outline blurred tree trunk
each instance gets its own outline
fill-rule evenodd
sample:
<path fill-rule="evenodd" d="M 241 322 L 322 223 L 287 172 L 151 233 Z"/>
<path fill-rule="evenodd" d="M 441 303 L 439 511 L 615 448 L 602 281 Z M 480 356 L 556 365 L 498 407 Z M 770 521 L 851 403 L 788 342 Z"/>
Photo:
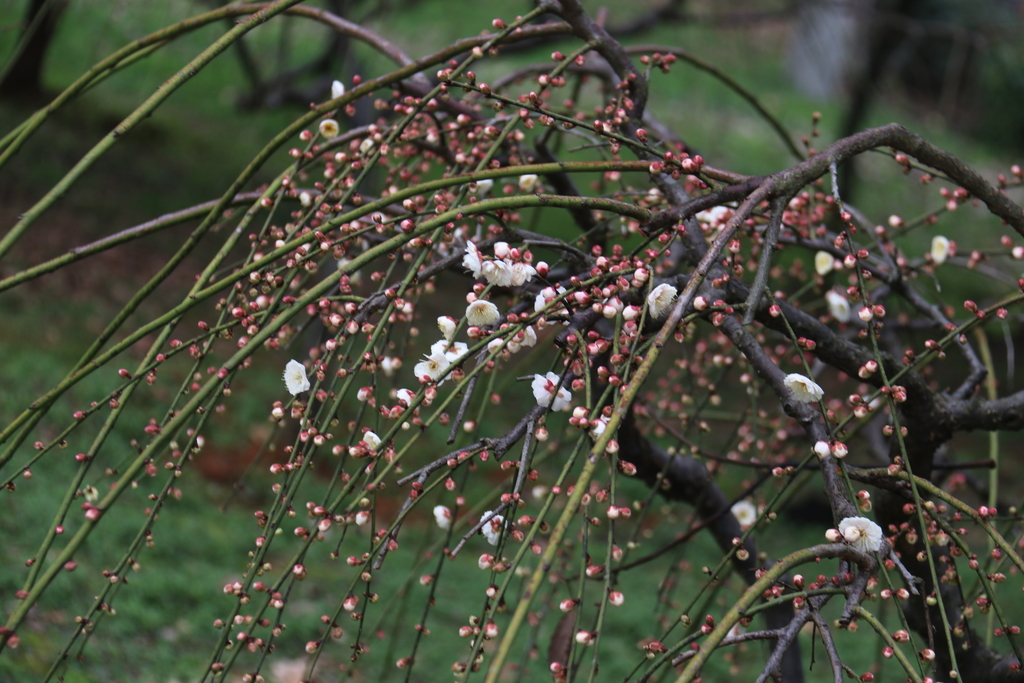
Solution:
<path fill-rule="evenodd" d="M 66 0 L 30 0 L 23 23 L 23 30 L 14 53 L 8 61 L 0 75 L 0 96 L 23 99 L 33 98 L 42 94 L 42 68 L 46 53 L 54 34 L 57 23 L 66 6 Z"/>

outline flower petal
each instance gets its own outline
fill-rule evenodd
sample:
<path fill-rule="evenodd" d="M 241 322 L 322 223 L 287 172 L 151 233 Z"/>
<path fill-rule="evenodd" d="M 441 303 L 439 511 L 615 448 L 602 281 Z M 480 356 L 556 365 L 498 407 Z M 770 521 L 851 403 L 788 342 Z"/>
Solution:
<path fill-rule="evenodd" d="M 305 369 L 302 363 L 293 359 L 286 366 L 283 376 L 287 389 L 290 394 L 294 396 L 302 392 L 310 389 L 310 383 L 306 375 Z"/>
<path fill-rule="evenodd" d="M 806 402 L 816 402 L 822 398 L 824 393 L 822 388 L 813 381 L 802 374 L 792 373 L 785 377 L 784 382 L 785 386 L 791 391 L 795 400 Z"/>

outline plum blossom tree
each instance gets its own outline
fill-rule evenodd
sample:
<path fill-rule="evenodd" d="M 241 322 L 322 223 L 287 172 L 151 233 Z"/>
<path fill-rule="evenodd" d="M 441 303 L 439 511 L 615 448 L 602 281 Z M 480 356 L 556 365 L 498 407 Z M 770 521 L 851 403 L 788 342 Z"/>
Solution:
<path fill-rule="evenodd" d="M 32 467 L 101 422 L 70 481 L 48 483 L 64 502 L 33 558 L 4 557 L 5 571 L 24 573 L 23 589 L 4 599 L 0 651 L 29 646 L 22 637 L 30 612 L 102 531 L 105 518 L 143 505 L 139 534 L 97 582 L 95 603 L 77 621 L 52 674 L 113 603 L 113 591 L 154 530 L 175 520 L 165 504 L 203 451 L 203 435 L 218 430 L 217 413 L 244 374 L 268 367 L 285 381 L 265 401 L 270 419 L 294 437 L 270 468 L 272 499 L 248 529 L 253 549 L 223 588 L 224 610 L 210 636 L 210 660 L 195 680 L 260 680 L 274 657 L 303 655 L 307 681 L 334 664 L 372 678 L 386 656 L 387 680 L 592 680 L 619 665 L 626 681 L 695 681 L 715 660 L 762 640 L 764 656 L 745 650 L 759 680 L 803 681 L 806 653 L 796 638 L 810 624 L 833 679 L 1021 681 L 1019 631 L 1005 597 L 1021 586 L 1020 519 L 991 478 L 980 502 L 942 485 L 949 473 L 970 469 L 942 449 L 957 433 L 1024 428 L 1024 392 L 1000 392 L 986 335 L 1024 301 L 1015 263 L 1023 257 L 1024 213 L 1012 197 L 1023 181 L 1019 166 L 990 182 L 965 162 L 897 124 L 865 130 L 820 149 L 797 145 L 769 115 L 794 160 L 768 176 L 752 176 L 716 167 L 651 112 L 659 81 L 695 57 L 670 46 L 624 47 L 574 0 L 543 0 L 528 13 L 414 60 L 382 37 L 327 12 L 282 0 L 261 5 L 229 5 L 147 36 L 93 67 L 54 102 L 0 140 L 0 164 L 7 162 L 53 110 L 163 40 L 228 17 L 238 22 L 112 131 L 0 239 L 0 260 L 120 136 L 138 126 L 174 89 L 246 33 L 283 14 L 319 21 L 382 52 L 397 67 L 336 86 L 264 147 L 215 200 L 116 234 L 0 279 L 3 291 L 158 229 L 196 217 L 200 224 L 58 383 L 0 431 L 3 497 L 42 483 Z M 895 176 L 941 189 L 941 208 L 916 219 L 877 219 L 842 201 L 837 166 L 871 151 L 887 156 Z M 820 521 L 815 544 L 767 550 L 758 546 L 798 487 L 809 482 L 826 496 L 831 516 Z M 145 297 L 202 241 L 217 241 L 216 251 L 174 308 L 134 329 L 126 325 Z M 124 410 L 171 376 L 182 383 L 140 438 L 137 455 L 117 467 L 107 435 Z M 110 374 L 110 395 L 77 410 L 56 437 L 31 436 L 62 395 L 89 375 Z M 914 245 L 954 210 L 969 211 L 1000 237 L 997 248 L 934 237 L 929 254 Z M 380 575 L 409 573 L 404 548 L 422 539 L 411 569 L 422 577 L 405 585 L 385 633 L 401 651 L 378 646 L 368 624 L 383 612 Z M 984 300 L 955 309 L 936 286 L 954 267 L 962 278 L 991 277 Z M 559 40 L 549 59 L 515 68 L 502 64 L 503 46 Z M 859 629 L 880 655 L 873 671 L 850 667 L 848 642 Z M 636 578 L 658 567 L 688 573 L 693 595 Z M 662 615 L 627 633 L 621 619 L 630 602 L 662 605 Z M 722 551 L 686 570 L 677 555 L 706 534 Z M 310 599 L 323 614 L 305 644 L 291 638 Z M 362 98 L 375 102 L 376 122 L 346 129 L 346 117 Z M 291 160 L 255 189 L 252 178 L 283 147 Z M 465 566 L 478 578 L 444 594 L 450 574 Z M 139 342 L 147 347 L 135 366 L 112 371 Z M 451 671 L 430 670 L 427 650 L 444 652 Z M 687 516 L 663 516 L 658 499 L 686 505 Z M 313 570 L 318 555 L 339 560 L 333 572 Z M 505 68 L 489 83 L 474 70 Z M 956 369 L 941 364 L 948 352 L 964 359 Z"/>

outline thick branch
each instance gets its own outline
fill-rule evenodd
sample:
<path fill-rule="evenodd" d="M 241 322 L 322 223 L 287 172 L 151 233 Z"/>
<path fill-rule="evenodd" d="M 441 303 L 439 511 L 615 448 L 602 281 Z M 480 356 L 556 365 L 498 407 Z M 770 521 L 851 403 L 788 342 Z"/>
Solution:
<path fill-rule="evenodd" d="M 878 147 L 886 146 L 910 155 L 926 165 L 944 173 L 984 203 L 992 213 L 999 217 L 1024 237 L 1024 210 L 999 190 L 991 185 L 979 174 L 955 156 L 936 146 L 900 125 L 894 123 L 854 134 L 835 143 L 813 157 L 791 169 L 774 175 L 780 192 L 797 191 L 828 172 L 831 164 L 841 162 Z"/>

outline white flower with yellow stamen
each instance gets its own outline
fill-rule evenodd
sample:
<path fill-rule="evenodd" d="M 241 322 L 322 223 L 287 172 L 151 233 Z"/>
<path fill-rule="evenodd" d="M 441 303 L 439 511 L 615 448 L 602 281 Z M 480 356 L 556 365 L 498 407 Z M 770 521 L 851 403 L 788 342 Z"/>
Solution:
<path fill-rule="evenodd" d="M 784 384 L 792 393 L 795 400 L 805 402 L 815 402 L 821 399 L 823 395 L 823 389 L 812 380 L 802 374 L 792 373 L 786 376 L 784 380 Z"/>
<path fill-rule="evenodd" d="M 939 235 L 932 239 L 930 252 L 933 263 L 940 265 L 945 262 L 949 255 L 951 247 L 951 243 L 946 237 Z"/>
<path fill-rule="evenodd" d="M 677 289 L 673 286 L 667 283 L 662 283 L 652 289 L 647 298 L 647 303 L 651 319 L 657 319 L 663 316 L 670 308 L 677 295 Z"/>
<path fill-rule="evenodd" d="M 526 174 L 519 177 L 518 184 L 520 189 L 525 192 L 533 192 L 538 185 L 539 180 L 537 174 Z"/>
<path fill-rule="evenodd" d="M 815 255 L 814 261 L 815 269 L 818 275 L 824 276 L 831 272 L 834 268 L 834 260 L 833 255 L 825 251 L 818 251 Z"/>
<path fill-rule="evenodd" d="M 423 377 L 427 377 L 429 381 L 437 382 L 439 384 L 443 382 L 448 373 L 450 362 L 443 350 L 439 351 L 435 350 L 436 344 L 434 344 L 429 355 L 425 355 L 423 360 L 416 364 L 414 371 L 416 378 L 422 380 Z"/>
<path fill-rule="evenodd" d="M 740 524 L 741 528 L 746 529 L 750 528 L 757 521 L 758 513 L 756 506 L 748 500 L 744 499 L 739 501 L 731 507 L 731 512 Z"/>
<path fill-rule="evenodd" d="M 431 347 L 432 353 L 439 351 L 444 354 L 449 363 L 452 364 L 461 359 L 464 355 L 468 354 L 469 349 L 466 343 L 460 342 L 447 342 L 442 340 L 437 342 Z"/>
<path fill-rule="evenodd" d="M 336 120 L 332 119 L 323 119 L 319 125 L 319 131 L 322 136 L 328 139 L 332 139 L 338 136 L 340 132 L 339 126 Z"/>
<path fill-rule="evenodd" d="M 466 312 L 467 320 L 470 325 L 480 327 L 490 325 L 498 321 L 501 317 L 498 309 L 492 302 L 482 299 L 478 299 L 468 305 Z"/>
<path fill-rule="evenodd" d="M 503 260 L 488 260 L 482 262 L 481 271 L 482 276 L 491 284 L 495 286 L 504 287 L 512 286 L 514 275 L 513 267 L 507 262 Z"/>
<path fill-rule="evenodd" d="M 307 377 L 303 364 L 296 360 L 290 360 L 285 369 L 283 377 L 288 391 L 293 396 L 310 389 L 310 383 Z"/>
<path fill-rule="evenodd" d="M 536 270 L 531 265 L 524 263 L 518 262 L 511 265 L 512 272 L 511 281 L 511 286 L 518 287 L 530 282 L 536 274 Z"/>
<path fill-rule="evenodd" d="M 839 525 L 839 532 L 844 540 L 863 552 L 874 552 L 880 549 L 883 536 L 882 528 L 870 519 L 862 517 L 850 517 L 842 520 Z"/>

